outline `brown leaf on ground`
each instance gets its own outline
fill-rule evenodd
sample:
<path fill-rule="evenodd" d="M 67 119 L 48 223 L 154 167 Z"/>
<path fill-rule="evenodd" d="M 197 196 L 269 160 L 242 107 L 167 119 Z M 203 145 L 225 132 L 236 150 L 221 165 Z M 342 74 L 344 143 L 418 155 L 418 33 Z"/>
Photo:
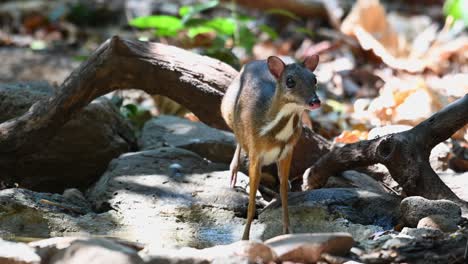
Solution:
<path fill-rule="evenodd" d="M 368 33 L 370 38 L 371 38 L 385 48 L 385 50 L 393 56 L 398 56 L 401 52 L 401 46 L 398 34 L 394 30 L 389 23 L 387 19 L 384 7 L 381 5 L 379 0 L 358 0 L 356 3 L 350 13 L 345 19 L 342 24 L 341 29 L 342 32 L 348 35 L 357 37 L 361 44 L 366 43 L 361 41 L 362 35 L 361 31 Z"/>
<path fill-rule="evenodd" d="M 459 36 L 451 28 L 452 23 L 448 23 L 442 30 L 438 31 L 436 25 L 430 21 L 429 17 L 424 17 L 429 24 L 423 23 L 416 18 L 406 18 L 402 16 L 393 15 L 399 23 L 392 23 L 386 13 L 385 10 L 378 0 L 358 0 L 350 13 L 346 18 L 341 26 L 341 30 L 344 34 L 355 37 L 363 50 L 370 51 L 382 60 L 383 63 L 394 69 L 406 71 L 412 73 L 417 73 L 422 72 L 427 69 L 439 74 L 447 71 L 449 65 L 448 61 L 453 58 L 459 61 L 461 65 L 468 61 L 468 38 L 464 35 Z M 397 25 L 397 30 L 392 26 Z"/>
<path fill-rule="evenodd" d="M 366 140 L 367 138 L 368 132 L 366 131 L 357 130 L 354 130 L 350 131 L 343 131 L 339 136 L 334 139 L 335 143 L 343 143 L 348 144 L 357 142 L 361 140 Z"/>

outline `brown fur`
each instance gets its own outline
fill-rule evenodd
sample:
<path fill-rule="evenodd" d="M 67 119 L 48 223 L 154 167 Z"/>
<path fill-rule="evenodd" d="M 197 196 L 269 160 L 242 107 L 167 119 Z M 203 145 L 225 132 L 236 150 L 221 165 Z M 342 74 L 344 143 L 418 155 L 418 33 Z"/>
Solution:
<path fill-rule="evenodd" d="M 278 173 L 280 177 L 280 190 L 283 207 L 283 229 L 285 233 L 289 232 L 289 221 L 287 209 L 287 197 L 288 179 L 293 147 L 299 139 L 302 129 L 300 116 L 311 100 L 317 98 L 315 92 L 316 80 L 313 72 L 318 62 L 318 56 L 309 57 L 303 64 L 294 63 L 286 66 L 278 57 L 271 57 L 266 61 L 255 61 L 245 65 L 240 74 L 233 82 L 226 92 L 221 105 L 222 115 L 228 125 L 234 130 L 239 146 L 249 155 L 249 162 L 250 192 L 247 222 L 242 239 L 249 239 L 250 226 L 255 214 L 255 195 L 259 184 L 262 166 L 276 161 L 278 166 Z M 239 152 L 236 151 L 231 166 L 231 186 L 235 184 L 239 161 Z"/>

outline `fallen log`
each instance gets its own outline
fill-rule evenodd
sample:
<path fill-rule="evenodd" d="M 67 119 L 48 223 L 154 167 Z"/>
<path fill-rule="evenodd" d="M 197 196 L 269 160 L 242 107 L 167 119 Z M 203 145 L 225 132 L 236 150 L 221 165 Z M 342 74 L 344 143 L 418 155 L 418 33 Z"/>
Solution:
<path fill-rule="evenodd" d="M 228 129 L 220 113 L 220 103 L 225 90 L 238 72 L 230 66 L 218 60 L 196 54 L 176 47 L 155 43 L 125 40 L 118 37 L 114 37 L 104 43 L 78 68 L 61 84 L 56 95 L 47 100 L 37 102 L 23 115 L 0 124 L 0 165 L 1 177 L 7 174 L 10 179 L 14 173 L 17 161 L 40 150 L 55 134 L 63 125 L 94 99 L 109 92 L 122 89 L 140 89 L 150 94 L 166 96 L 189 109 L 203 122 L 213 127 L 224 129 Z M 328 152 L 329 146 L 323 138 L 309 131 L 305 133 L 301 141 L 301 145 L 295 155 L 299 158 L 294 164 L 292 170 L 300 177 L 305 169 L 322 155 Z"/>
<path fill-rule="evenodd" d="M 413 128 L 403 132 L 388 135 L 370 140 L 361 141 L 341 147 L 334 148 L 320 159 L 303 174 L 303 189 L 313 189 L 322 187 L 327 181 L 329 177 L 345 170 L 381 163 L 386 166 L 394 180 L 398 182 L 408 196 L 421 196 L 431 199 L 450 199 L 466 206 L 466 202 L 457 197 L 450 188 L 446 186 L 430 166 L 429 157 L 431 150 L 438 144 L 446 140 L 458 130 L 465 126 L 468 122 L 468 94 L 462 98 L 450 104 Z"/>
<path fill-rule="evenodd" d="M 16 162 L 40 150 L 56 133 L 63 125 L 94 99 L 109 92 L 121 89 L 141 89 L 148 93 L 166 96 L 191 110 L 203 122 L 216 128 L 227 129 L 219 110 L 220 102 L 225 90 L 238 72 L 228 65 L 215 59 L 195 54 L 175 47 L 154 43 L 126 40 L 114 37 L 104 43 L 77 69 L 62 83 L 57 92 L 52 98 L 36 103 L 23 115 L 0 124 L 0 178 L 9 173 L 9 177 L 15 173 Z M 466 97 L 444 109 L 416 127 L 409 131 L 369 141 L 365 141 L 335 149 L 326 155 L 330 150 L 330 143 L 318 134 L 306 129 L 295 149 L 291 173 L 292 177 L 299 175 L 309 166 L 319 160 L 307 173 L 306 185 L 311 188 L 320 187 L 329 175 L 358 166 L 363 166 L 380 162 L 386 164 L 392 175 L 408 195 L 419 195 L 432 199 L 444 198 L 454 200 L 460 200 L 438 177 L 430 167 L 428 161 L 429 153 L 433 146 L 447 138 L 467 122 L 468 102 Z M 411 147 L 422 151 L 416 153 Z M 417 161 L 414 165 L 411 161 Z"/>

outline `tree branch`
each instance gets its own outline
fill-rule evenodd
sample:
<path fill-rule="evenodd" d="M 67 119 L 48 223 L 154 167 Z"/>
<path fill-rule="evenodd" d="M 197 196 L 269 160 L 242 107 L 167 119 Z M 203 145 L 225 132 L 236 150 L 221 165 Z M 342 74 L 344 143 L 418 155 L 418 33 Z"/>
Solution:
<path fill-rule="evenodd" d="M 157 94 L 164 95 L 182 104 L 191 110 L 204 122 L 212 126 L 220 128 L 227 128 L 221 117 L 219 106 L 223 92 L 237 73 L 232 67 L 217 60 L 202 56 L 174 47 L 161 44 L 124 40 L 117 37 L 113 37 L 98 48 L 89 59 L 85 62 L 68 77 L 61 86 L 58 94 L 49 100 L 38 102 L 29 109 L 24 115 L 0 124 L 0 158 L 23 156 L 35 151 L 52 137 L 58 129 L 62 126 L 75 114 L 94 99 L 109 92 L 120 89 L 140 89 L 150 94 Z"/>
<path fill-rule="evenodd" d="M 104 43 L 77 69 L 64 81 L 56 95 L 48 100 L 37 102 L 23 115 L 0 124 L 0 170 L 5 169 L 14 171 L 16 161 L 37 151 L 48 142 L 63 125 L 94 99 L 109 92 L 121 89 L 140 89 L 150 94 L 157 94 L 166 96 L 189 109 L 203 122 L 210 126 L 223 129 L 228 129 L 220 113 L 220 103 L 225 91 L 238 72 L 223 62 L 174 47 L 156 43 L 125 40 L 118 37 L 114 37 Z M 312 163 L 329 150 L 329 143 L 320 136 L 310 131 L 306 131 L 301 139 L 301 145 L 295 149 L 296 160 L 291 168 L 295 175 L 302 176 L 303 171 Z"/>
<path fill-rule="evenodd" d="M 432 148 L 439 143 L 447 139 L 454 133 L 468 123 L 468 94 L 444 108 L 429 118 L 410 130 L 374 139 L 359 142 L 332 149 L 305 172 L 303 178 L 304 182 L 303 189 L 314 189 L 323 186 L 330 176 L 348 169 L 380 163 L 385 165 L 394 179 L 400 184 L 407 195 L 417 195 L 432 199 L 449 199 L 460 203 L 466 206 L 465 202 L 458 198 L 442 181 L 430 166 L 429 157 Z"/>

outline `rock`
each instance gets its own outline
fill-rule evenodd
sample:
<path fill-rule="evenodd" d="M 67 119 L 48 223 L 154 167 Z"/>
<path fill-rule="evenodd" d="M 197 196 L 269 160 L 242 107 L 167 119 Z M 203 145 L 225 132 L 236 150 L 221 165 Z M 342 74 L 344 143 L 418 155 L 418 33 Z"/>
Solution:
<path fill-rule="evenodd" d="M 13 180 L 22 187 L 38 191 L 56 192 L 60 193 L 66 188 L 72 187 L 77 188 L 84 188 L 96 181 L 105 170 L 110 160 L 136 147 L 136 140 L 132 130 L 111 102 L 105 99 L 97 99 L 84 108 L 82 112 L 63 126 L 45 147 L 36 153 L 16 161 L 10 174 L 15 176 Z M 31 105 L 40 100 L 44 100 L 51 97 L 55 93 L 54 88 L 42 82 L 33 82 L 29 83 L 0 84 L 0 123 L 20 115 L 27 111 Z M 6 175 L 10 173 L 3 171 Z"/>
<path fill-rule="evenodd" d="M 24 189 L 14 188 L 0 191 L 0 211 L 2 215 L 0 223 L 0 229 L 5 230 L 17 236 L 38 237 L 46 237 L 50 235 L 50 226 L 53 225 L 48 219 L 47 215 L 59 214 L 62 213 L 76 216 L 85 214 L 91 212 L 91 204 L 78 204 L 68 200 L 62 196 L 57 194 L 43 193 L 38 193 Z"/>
<path fill-rule="evenodd" d="M 37 81 L 39 82 L 26 82 L 7 84 L 0 84 L 0 101 L 2 102 L 0 105 L 0 124 L 8 120 L 18 116 L 24 113 L 36 102 L 45 99 L 49 97 L 54 93 L 54 89 L 46 82 Z"/>
<path fill-rule="evenodd" d="M 434 239 L 441 238 L 443 237 L 443 233 L 439 230 L 435 229 L 421 228 L 410 228 L 407 227 L 403 228 L 399 236 L 403 236 L 404 235 L 417 239 Z"/>
<path fill-rule="evenodd" d="M 459 206 L 455 203 L 451 201 L 447 200 L 429 200 L 425 198 L 418 196 L 413 196 L 405 198 L 401 201 L 400 208 L 402 219 L 405 224 L 410 227 L 416 227 L 419 221 L 423 218 L 432 215 L 443 215 L 457 223 L 461 220 L 461 210 Z"/>
<path fill-rule="evenodd" d="M 147 258 L 144 263 L 149 264 L 208 264 L 212 263 L 204 258 L 192 257 L 182 257 L 176 254 L 169 256 L 170 255 L 158 256 L 152 256 Z"/>
<path fill-rule="evenodd" d="M 167 116 L 161 115 L 147 122 L 144 127 L 139 142 L 140 148 L 144 150 L 153 149 L 161 147 L 169 146 L 186 149 L 194 152 L 203 157 L 215 162 L 219 162 L 229 164 L 232 159 L 236 146 L 234 134 L 212 128 L 200 122 L 193 122 L 186 119 L 173 116 Z"/>
<path fill-rule="evenodd" d="M 53 264 L 80 264 L 84 263 L 91 264 L 111 263 L 116 264 L 139 264 L 144 262 L 134 249 L 132 249 L 106 239 L 91 238 L 91 239 L 76 240 L 71 243 L 70 246 L 59 251 L 51 257 L 48 263 Z"/>
<path fill-rule="evenodd" d="M 205 254 L 202 254 L 200 249 L 190 248 L 191 247 L 173 248 L 169 248 L 165 247 L 160 244 L 148 244 L 143 250 L 138 253 L 142 258 L 146 264 L 209 264 L 212 257 Z"/>
<path fill-rule="evenodd" d="M 353 188 L 325 188 L 306 192 L 290 193 L 288 201 L 289 207 L 290 225 L 293 233 L 322 232 L 347 232 L 351 233 L 356 241 L 366 240 L 367 237 L 378 231 L 391 228 L 396 224 L 399 217 L 399 207 L 400 199 L 396 196 L 388 194 L 368 192 Z M 263 211 L 259 216 L 259 221 L 266 225 L 265 232 L 261 238 L 267 239 L 282 233 L 282 211 L 279 207 L 279 203 L 275 203 L 269 208 Z"/>
<path fill-rule="evenodd" d="M 207 255 L 214 256 L 213 260 L 214 259 L 218 258 L 218 262 L 220 257 L 238 256 L 246 258 L 250 263 L 268 263 L 276 259 L 276 255 L 273 249 L 264 243 L 252 241 L 239 241 L 229 245 L 223 245 L 205 249 L 202 250 L 202 253 Z"/>
<path fill-rule="evenodd" d="M 352 236 L 348 233 L 316 233 L 312 234 L 298 234 L 282 235 L 265 241 L 265 244 L 271 247 L 276 252 L 279 261 L 287 261 L 305 263 L 314 263 L 318 261 L 322 253 L 328 253 L 334 255 L 344 255 L 348 253 L 354 243 Z"/>
<path fill-rule="evenodd" d="M 443 232 L 454 232 L 458 229 L 457 222 L 455 222 L 455 220 L 448 218 L 443 215 L 431 215 L 421 219 L 418 223 L 417 228 L 422 228 L 435 229 L 439 230 Z"/>
<path fill-rule="evenodd" d="M 254 262 L 250 261 L 247 257 L 243 256 L 224 256 L 216 258 L 210 263 L 213 264 L 244 264 L 261 263 L 265 263 L 263 262 Z"/>
<path fill-rule="evenodd" d="M 30 248 L 27 244 L 21 243 L 16 243 L 3 240 L 0 239 L 0 263 L 9 264 L 37 264 L 41 263 L 41 259 L 39 255 L 35 251 L 31 246 Z"/>
<path fill-rule="evenodd" d="M 246 219 L 237 217 L 245 215 L 248 203 L 248 196 L 246 192 L 240 189 L 232 189 L 228 187 L 230 175 L 226 165 L 213 163 L 188 150 L 177 148 L 167 147 L 126 154 L 111 162 L 107 171 L 101 178 L 87 193 L 88 200 L 93 201 L 94 207 L 100 211 L 116 211 L 121 218 L 122 230 L 129 232 L 129 238 L 137 237 L 139 242 L 148 243 L 164 246 L 185 246 L 203 248 L 221 244 L 230 243 L 240 240 Z M 258 238 L 263 230 L 262 226 L 254 223 L 252 238 Z M 237 182 L 246 184 L 249 178 L 243 174 L 239 173 Z"/>
<path fill-rule="evenodd" d="M 71 246 L 74 242 L 79 241 L 88 240 L 91 238 L 84 237 L 80 237 L 71 236 L 67 237 L 56 237 L 34 241 L 27 244 L 32 247 L 33 247 L 40 256 L 43 262 L 48 262 L 54 255 L 63 250 Z M 116 238 L 108 238 L 105 240 L 110 240 L 110 241 L 135 250 L 138 251 L 142 250 L 144 247 L 141 245 L 134 242 L 126 241 Z"/>
<path fill-rule="evenodd" d="M 250 241 L 240 241 L 227 245 L 220 245 L 204 249 L 184 248 L 172 249 L 150 246 L 144 249 L 140 254 L 145 261 L 145 263 L 152 263 L 156 264 L 163 263 L 177 264 L 198 263 L 268 263 L 275 260 L 276 256 L 274 252 L 271 248 L 260 242 Z"/>
<path fill-rule="evenodd" d="M 59 194 L 43 193 L 39 193 L 24 189 L 16 188 L 0 190 L 0 229 L 2 231 L 2 237 L 10 237 L 13 239 L 20 237 L 26 237 L 30 238 L 69 235 L 79 233 L 90 234 L 88 233 L 98 234 L 117 235 L 112 231 L 116 229 L 116 217 L 113 213 L 109 213 L 97 215 L 92 213 L 90 204 L 83 201 L 77 203 L 66 198 Z"/>
<path fill-rule="evenodd" d="M 377 193 L 387 193 L 386 189 L 377 181 L 371 177 L 363 173 L 357 171 L 351 170 L 347 170 L 349 171 L 344 171 L 340 177 L 333 177 L 335 176 L 330 177 L 326 184 L 323 188 L 357 188 L 357 189 L 369 191 Z"/>
<path fill-rule="evenodd" d="M 402 237 L 396 237 L 388 240 L 382 245 L 382 249 L 394 249 L 406 246 L 413 241 L 414 241 L 413 239 L 409 237 L 404 236 Z"/>

